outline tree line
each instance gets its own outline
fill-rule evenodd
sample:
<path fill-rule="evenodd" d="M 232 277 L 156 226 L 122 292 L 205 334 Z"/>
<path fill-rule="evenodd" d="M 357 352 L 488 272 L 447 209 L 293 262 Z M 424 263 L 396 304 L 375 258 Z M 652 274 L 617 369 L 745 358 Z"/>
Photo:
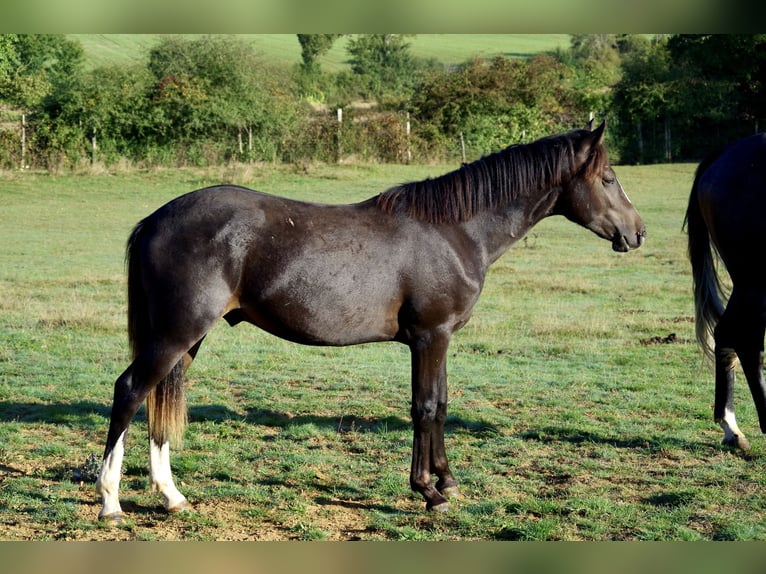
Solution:
<path fill-rule="evenodd" d="M 321 70 L 320 59 L 341 36 L 337 34 L 297 34 L 302 61 L 293 67 L 274 64 L 238 36 L 163 37 L 140 64 L 117 64 L 88 70 L 81 44 L 62 35 L 1 34 L 0 39 L 0 168 L 67 169 L 90 163 L 109 165 L 122 161 L 137 166 L 215 165 L 230 162 L 374 161 L 379 162 L 467 161 L 511 144 L 582 126 L 592 116 L 607 119 L 613 160 L 628 164 L 697 160 L 710 149 L 738 137 L 762 130 L 766 122 L 766 35 L 572 35 L 569 47 L 525 58 L 508 57 L 474 58 L 455 66 L 413 56 L 410 48 L 411 36 L 391 34 L 355 35 L 347 38 L 348 69 L 333 73 Z"/>

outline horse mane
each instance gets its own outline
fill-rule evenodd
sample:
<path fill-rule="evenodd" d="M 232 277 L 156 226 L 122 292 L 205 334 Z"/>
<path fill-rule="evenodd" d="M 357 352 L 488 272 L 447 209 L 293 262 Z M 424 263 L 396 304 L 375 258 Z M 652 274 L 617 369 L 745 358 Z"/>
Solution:
<path fill-rule="evenodd" d="M 561 185 L 570 175 L 575 162 L 575 131 L 567 134 L 546 137 L 527 144 L 517 144 L 463 165 L 458 169 L 437 177 L 398 185 L 380 194 L 377 198 L 378 207 L 388 213 L 405 213 L 415 219 L 432 223 L 454 223 L 468 221 L 477 213 L 508 205 L 524 194 L 530 194 Z M 594 147 L 581 170 L 587 178 L 600 171 L 607 160 L 603 145 Z"/>

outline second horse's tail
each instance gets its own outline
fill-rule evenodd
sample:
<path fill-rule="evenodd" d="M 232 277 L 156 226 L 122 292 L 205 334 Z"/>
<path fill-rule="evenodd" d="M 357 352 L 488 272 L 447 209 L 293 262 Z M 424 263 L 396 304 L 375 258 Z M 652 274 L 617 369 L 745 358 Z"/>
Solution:
<path fill-rule="evenodd" d="M 713 332 L 724 311 L 724 291 L 717 271 L 715 259 L 717 255 L 699 206 L 698 193 L 699 180 L 704 172 L 719 155 L 713 154 L 701 162 L 696 171 L 684 222 L 688 235 L 688 254 L 692 267 L 695 314 L 696 337 L 706 356 L 712 360 L 714 356 Z"/>

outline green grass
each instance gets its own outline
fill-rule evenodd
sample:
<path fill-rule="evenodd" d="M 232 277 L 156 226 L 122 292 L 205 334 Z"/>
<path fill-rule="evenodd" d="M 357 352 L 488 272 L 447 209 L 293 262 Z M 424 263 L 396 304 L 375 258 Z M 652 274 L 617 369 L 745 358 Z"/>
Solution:
<path fill-rule="evenodd" d="M 568 34 L 421 34 L 409 38 L 412 54 L 420 58 L 433 59 L 446 64 L 457 64 L 476 56 L 489 57 L 497 55 L 524 56 L 570 46 Z M 123 63 L 137 63 L 145 61 L 149 51 L 162 37 L 154 34 L 71 34 L 71 38 L 78 40 L 83 46 L 88 66 L 93 67 Z M 286 65 L 298 64 L 301 60 L 300 45 L 295 34 L 253 34 L 241 36 L 253 44 L 256 52 L 273 62 Z M 343 37 L 335 42 L 331 50 L 319 59 L 324 71 L 333 72 L 348 68 L 347 37 Z"/>
<path fill-rule="evenodd" d="M 618 174 L 649 228 L 646 246 L 629 254 L 613 254 L 608 243 L 563 219 L 546 219 L 492 268 L 472 322 L 454 336 L 449 358 L 450 400 L 446 447 L 464 495 L 447 514 L 425 513 L 422 499 L 410 492 L 409 353 L 396 343 L 329 349 L 296 346 L 244 325 L 233 329 L 221 323 L 212 331 L 189 373 L 190 422 L 184 447 L 173 452 L 174 475 L 197 511 L 169 518 L 160 510 L 158 496 L 148 491 L 145 417 L 141 411 L 133 424 L 123 471 L 122 501 L 129 518 L 124 526 L 110 530 L 95 520 L 99 505 L 91 484 L 77 478 L 89 456 L 102 453 L 114 380 L 127 364 L 123 254 L 125 240 L 134 222 L 176 195 L 213 182 L 236 181 L 266 191 L 314 201 L 345 202 L 369 197 L 394 183 L 443 173 L 449 166 L 313 166 L 308 173 L 288 167 L 249 167 L 62 176 L 5 173 L 0 180 L 0 515 L 0 539 L 152 540 L 287 539 L 316 540 L 766 540 L 764 455 L 752 402 L 741 377 L 737 390 L 739 421 L 753 440 L 753 455 L 743 457 L 720 446 L 721 433 L 712 420 L 713 382 L 693 340 L 691 282 L 681 226 L 693 165 L 619 167 Z M 676 342 L 662 343 L 672 333 Z"/>

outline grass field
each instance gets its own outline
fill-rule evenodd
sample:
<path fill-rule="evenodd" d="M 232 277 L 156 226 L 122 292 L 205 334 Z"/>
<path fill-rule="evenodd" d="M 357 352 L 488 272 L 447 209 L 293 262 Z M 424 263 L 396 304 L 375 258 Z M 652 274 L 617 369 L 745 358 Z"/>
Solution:
<path fill-rule="evenodd" d="M 476 56 L 490 57 L 495 55 L 524 56 L 569 46 L 569 35 L 565 34 L 419 34 L 408 39 L 413 55 L 420 58 L 432 58 L 447 64 L 457 64 Z M 69 36 L 82 44 L 88 65 L 93 67 L 119 63 L 135 63 L 145 61 L 150 48 L 160 41 L 161 36 L 152 34 L 73 34 Z M 240 36 L 253 44 L 256 52 L 273 62 L 288 65 L 298 64 L 301 60 L 300 45 L 295 34 L 254 34 Z M 329 72 L 336 72 L 342 69 L 348 69 L 347 36 L 335 41 L 331 50 L 319 59 L 322 69 Z"/>
<path fill-rule="evenodd" d="M 100 506 L 86 472 L 88 457 L 100 457 L 107 428 L 113 381 L 127 365 L 123 255 L 124 240 L 135 221 L 176 195 L 213 182 L 234 181 L 266 191 L 317 201 L 344 202 L 366 198 L 397 182 L 439 174 L 451 166 L 312 166 L 307 173 L 288 167 L 252 167 L 60 176 L 4 173 L 0 183 L 0 539 L 135 540 L 766 540 L 766 476 L 762 441 L 744 379 L 737 386 L 739 424 L 753 441 L 753 454 L 744 457 L 720 446 L 721 433 L 712 420 L 713 381 L 693 341 L 691 285 L 681 225 L 694 165 L 619 167 L 617 172 L 647 224 L 648 241 L 639 251 L 617 255 L 604 240 L 560 218 L 545 220 L 493 267 L 472 321 L 454 337 L 449 357 L 450 400 L 446 447 L 464 496 L 446 514 L 425 513 L 422 499 L 410 492 L 409 356 L 405 347 L 393 343 L 334 349 L 296 346 L 244 325 L 233 329 L 222 323 L 210 334 L 189 374 L 190 423 L 183 448 L 173 453 L 174 474 L 196 511 L 172 517 L 162 513 L 157 495 L 147 491 L 146 421 L 141 411 L 133 425 L 123 471 L 122 502 L 128 514 L 125 526 L 109 529 L 95 521 Z"/>

